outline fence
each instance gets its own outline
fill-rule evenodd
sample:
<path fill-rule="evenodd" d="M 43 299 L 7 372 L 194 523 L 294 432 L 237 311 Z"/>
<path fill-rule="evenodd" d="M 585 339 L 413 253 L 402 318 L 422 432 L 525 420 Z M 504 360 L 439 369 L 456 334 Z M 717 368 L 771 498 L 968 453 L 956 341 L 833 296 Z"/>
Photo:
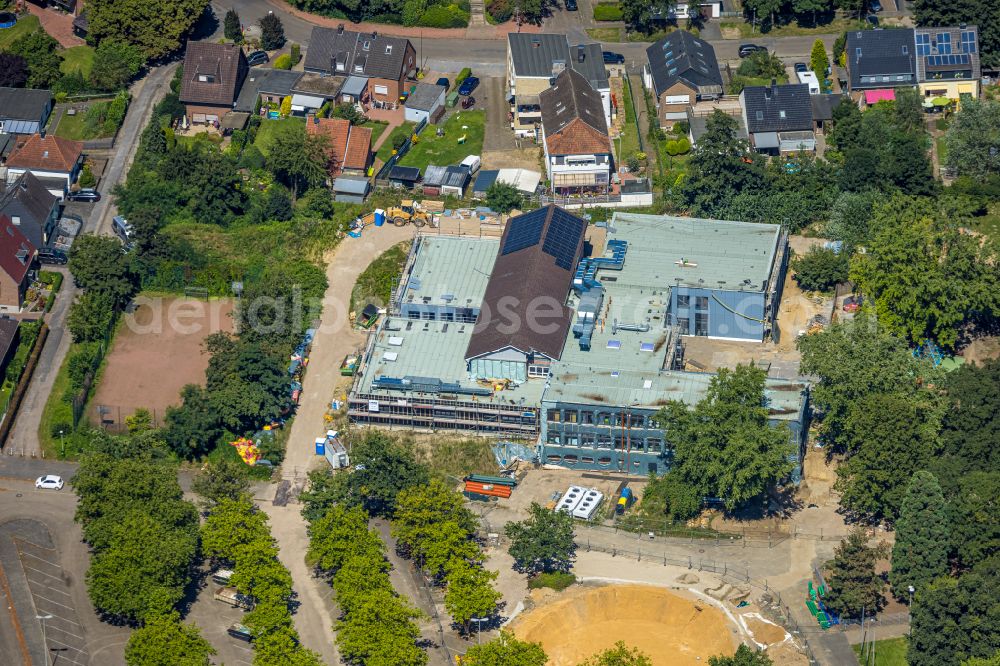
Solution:
<path fill-rule="evenodd" d="M 190 286 L 186 286 L 184 289 L 184 295 L 188 298 L 194 298 L 202 300 L 208 300 L 208 289 L 204 287 Z"/>
<path fill-rule="evenodd" d="M 128 429 L 127 419 L 138 411 L 133 407 L 127 407 L 123 410 L 121 405 L 96 405 L 96 409 L 99 419 L 99 424 L 104 430 L 115 433 L 125 433 Z M 165 425 L 165 413 L 154 409 L 148 410 L 151 425 L 154 429 Z"/>
<path fill-rule="evenodd" d="M 95 355 L 78 392 L 72 399 L 73 429 L 77 428 L 84 414 L 89 395 L 96 377 L 97 372 L 110 346 L 117 320 L 117 314 L 109 324 L 103 339 L 99 344 Z"/>
<path fill-rule="evenodd" d="M 405 142 L 402 144 L 377 173 L 375 178 L 376 184 L 384 184 L 383 181 L 387 182 L 389 173 L 402 157 L 406 155 L 412 146 L 412 139 L 414 135 L 419 135 L 428 124 L 428 119 L 424 117 L 414 128 L 411 134 L 407 137 Z"/>
<path fill-rule="evenodd" d="M 611 524 L 589 524 L 586 529 L 611 531 L 616 533 L 620 531 L 638 534 L 652 532 L 659 536 L 664 536 L 715 541 L 717 543 L 727 542 L 745 547 L 756 542 L 767 543 L 769 548 L 789 539 L 807 539 L 821 541 L 840 541 L 847 537 L 847 533 L 820 528 L 815 532 L 804 530 L 795 525 L 780 524 L 770 528 L 754 529 L 742 528 L 730 531 L 688 526 L 686 522 L 650 519 L 639 516 L 631 516 Z"/>
<path fill-rule="evenodd" d="M 12 429 L 21 402 L 26 392 L 31 380 L 49 331 L 47 323 L 43 320 L 24 366 L 12 390 L 3 406 L 0 418 L 0 447 L 4 446 Z"/>

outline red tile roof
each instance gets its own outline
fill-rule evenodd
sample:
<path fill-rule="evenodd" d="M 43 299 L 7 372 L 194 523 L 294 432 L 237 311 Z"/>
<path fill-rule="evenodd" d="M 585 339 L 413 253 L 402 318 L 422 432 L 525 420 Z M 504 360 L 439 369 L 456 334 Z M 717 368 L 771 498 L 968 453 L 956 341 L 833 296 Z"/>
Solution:
<path fill-rule="evenodd" d="M 83 143 L 51 135 L 42 136 L 37 133 L 18 140 L 14 148 L 8 157 L 6 163 L 9 167 L 70 173 L 82 155 Z"/>
<path fill-rule="evenodd" d="M 312 135 L 322 135 L 330 138 L 330 152 L 332 160 L 331 176 L 336 177 L 345 168 L 362 170 L 367 167 L 371 148 L 372 129 L 353 126 L 346 119 L 332 118 L 322 118 L 310 117 L 307 121 L 307 134 Z"/>
<path fill-rule="evenodd" d="M 553 155 L 598 154 L 611 153 L 611 146 L 609 137 L 595 129 L 579 118 L 575 118 L 554 134 L 545 137 L 549 153 Z"/>
<path fill-rule="evenodd" d="M 0 214 L 0 270 L 6 273 L 18 284 L 22 283 L 29 269 L 36 251 L 35 247 L 13 223 L 9 216 Z"/>

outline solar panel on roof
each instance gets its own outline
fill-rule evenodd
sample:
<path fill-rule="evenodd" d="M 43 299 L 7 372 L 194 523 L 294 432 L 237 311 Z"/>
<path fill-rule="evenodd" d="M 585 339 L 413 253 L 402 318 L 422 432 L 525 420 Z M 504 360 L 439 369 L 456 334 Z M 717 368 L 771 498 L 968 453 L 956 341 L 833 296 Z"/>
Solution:
<path fill-rule="evenodd" d="M 917 34 L 916 38 L 917 56 L 925 56 L 930 55 L 931 48 L 930 47 L 930 36 L 927 34 Z"/>
<path fill-rule="evenodd" d="M 540 241 L 545 219 L 545 209 L 539 209 L 538 211 L 510 220 L 508 224 L 512 225 L 505 242 L 501 254 L 506 255 L 535 245 Z"/>
<path fill-rule="evenodd" d="M 965 53 L 976 53 L 976 36 L 975 31 L 963 31 L 961 34 L 962 51 Z"/>
<path fill-rule="evenodd" d="M 553 213 L 553 217 L 546 234 L 542 250 L 556 259 L 556 265 L 566 270 L 572 270 L 580 238 L 583 233 L 584 222 L 578 218 L 556 207 Z"/>

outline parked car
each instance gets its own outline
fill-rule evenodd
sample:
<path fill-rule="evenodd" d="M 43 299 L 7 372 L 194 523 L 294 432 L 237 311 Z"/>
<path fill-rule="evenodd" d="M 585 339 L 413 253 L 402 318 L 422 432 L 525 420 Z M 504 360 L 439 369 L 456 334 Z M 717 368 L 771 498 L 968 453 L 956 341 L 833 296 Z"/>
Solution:
<path fill-rule="evenodd" d="M 122 216 L 114 216 L 112 225 L 114 233 L 126 244 L 130 241 L 133 234 L 133 228 L 129 222 Z"/>
<path fill-rule="evenodd" d="M 745 58 L 759 51 L 767 51 L 766 47 L 749 43 L 739 45 L 738 54 L 740 58 Z"/>
<path fill-rule="evenodd" d="M 247 57 L 247 61 L 250 66 L 255 66 L 264 64 L 269 62 L 269 56 L 265 51 L 259 50 L 253 52 Z"/>
<path fill-rule="evenodd" d="M 804 73 L 808 71 L 808 67 L 805 63 L 799 62 L 794 64 L 794 69 L 795 73 Z"/>
<path fill-rule="evenodd" d="M 61 477 L 54 475 L 47 475 L 38 478 L 35 483 L 36 489 L 48 489 L 61 490 L 64 486 L 64 482 Z"/>
<path fill-rule="evenodd" d="M 42 248 L 38 250 L 37 256 L 38 260 L 41 264 L 60 265 L 64 265 L 68 263 L 68 257 L 67 253 L 61 250 L 48 248 Z"/>
<path fill-rule="evenodd" d="M 450 90 L 450 80 L 446 77 L 442 77 L 436 80 L 436 85 L 443 86 L 446 92 Z"/>
<path fill-rule="evenodd" d="M 625 59 L 623 55 L 619 53 L 608 51 L 602 51 L 603 58 L 604 64 L 625 64 Z"/>
<path fill-rule="evenodd" d="M 66 200 L 74 202 L 96 203 L 101 200 L 101 194 L 97 190 L 91 189 L 82 189 L 75 192 L 71 192 L 66 196 Z"/>
<path fill-rule="evenodd" d="M 477 100 L 471 95 L 463 98 L 461 104 L 462 109 L 471 109 L 475 104 Z"/>
<path fill-rule="evenodd" d="M 843 310 L 846 312 L 857 312 L 863 304 L 863 297 L 859 295 L 852 295 L 846 297 L 843 304 Z"/>
<path fill-rule="evenodd" d="M 565 0 L 565 7 L 567 11 L 577 11 L 578 9 L 577 0 Z"/>
<path fill-rule="evenodd" d="M 477 77 L 471 76 L 465 79 L 459 87 L 458 92 L 460 96 L 469 96 L 476 88 L 479 85 L 480 81 Z"/>
<path fill-rule="evenodd" d="M 881 12 L 883 9 L 880 0 L 870 0 L 869 5 L 870 10 L 875 13 Z"/>
<path fill-rule="evenodd" d="M 234 638 L 247 642 L 251 642 L 253 639 L 252 633 L 248 627 L 240 623 L 234 623 L 227 629 L 227 633 Z"/>

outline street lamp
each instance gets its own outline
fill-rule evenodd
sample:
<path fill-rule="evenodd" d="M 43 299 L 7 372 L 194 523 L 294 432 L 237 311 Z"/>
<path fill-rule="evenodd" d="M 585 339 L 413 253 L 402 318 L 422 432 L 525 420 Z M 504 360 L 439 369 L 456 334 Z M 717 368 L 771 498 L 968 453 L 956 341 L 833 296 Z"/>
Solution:
<path fill-rule="evenodd" d="M 913 595 L 915 591 L 914 586 L 910 585 L 908 587 L 909 598 L 908 611 L 908 617 L 909 623 L 908 634 L 912 637 L 912 607 Z"/>
<path fill-rule="evenodd" d="M 64 430 L 60 428 L 59 433 L 61 444 L 61 454 L 64 459 L 65 457 L 65 449 L 64 434 Z"/>
<path fill-rule="evenodd" d="M 470 618 L 470 622 L 475 622 L 477 625 L 477 645 L 481 645 L 481 626 L 483 622 L 488 622 L 489 618 Z"/>
<path fill-rule="evenodd" d="M 45 632 L 45 621 L 54 618 L 50 613 L 45 615 L 36 615 L 35 618 L 41 621 L 43 644 L 43 648 L 45 656 L 45 665 L 49 666 L 49 654 Z"/>

